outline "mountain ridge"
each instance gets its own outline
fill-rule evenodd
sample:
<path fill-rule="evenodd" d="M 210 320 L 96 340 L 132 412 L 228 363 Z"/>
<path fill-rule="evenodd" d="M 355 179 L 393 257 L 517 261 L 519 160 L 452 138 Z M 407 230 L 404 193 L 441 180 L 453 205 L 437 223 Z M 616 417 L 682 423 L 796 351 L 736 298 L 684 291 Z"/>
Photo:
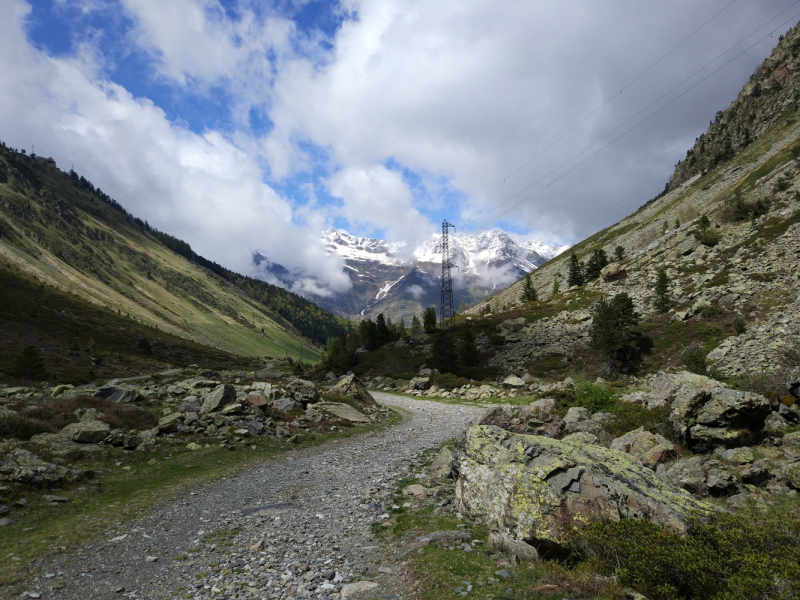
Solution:
<path fill-rule="evenodd" d="M 409 322 L 413 314 L 420 315 L 425 306 L 438 306 L 440 292 L 441 234 L 434 234 L 415 248 L 408 248 L 406 243 L 352 235 L 344 229 L 330 228 L 321 233 L 321 245 L 328 254 L 335 254 L 344 260 L 344 267 L 354 286 L 349 292 L 323 297 L 315 297 L 314 301 L 339 316 L 355 319 L 374 316 L 381 312 L 396 321 L 402 318 Z M 494 230 L 466 235 L 450 234 L 452 264 L 458 268 L 454 272 L 454 293 L 456 305 L 473 303 L 494 290 L 498 284 L 528 273 L 565 250 L 569 246 L 555 247 L 533 239 L 519 243 L 504 231 Z M 269 260 L 266 253 L 255 252 L 252 260 L 265 278 L 289 287 L 303 276 Z"/>

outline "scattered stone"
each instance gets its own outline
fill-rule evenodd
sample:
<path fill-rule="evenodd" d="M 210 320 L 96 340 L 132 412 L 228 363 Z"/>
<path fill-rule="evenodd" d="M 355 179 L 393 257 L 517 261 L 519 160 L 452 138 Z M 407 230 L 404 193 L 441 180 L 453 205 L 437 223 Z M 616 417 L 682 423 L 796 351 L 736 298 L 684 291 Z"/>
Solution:
<path fill-rule="evenodd" d="M 110 434 L 110 426 L 106 423 L 96 420 L 84 421 L 76 423 L 70 423 L 62 429 L 61 435 L 77 443 L 98 443 L 104 440 Z"/>
<path fill-rule="evenodd" d="M 134 402 L 139 398 L 139 394 L 136 388 L 130 385 L 122 384 L 110 385 L 108 384 L 101 387 L 95 392 L 94 396 L 114 402 Z"/>
<path fill-rule="evenodd" d="M 360 581 L 356 583 L 349 583 L 342 585 L 340 596 L 340 600 L 356 599 L 360 593 L 370 591 L 380 586 L 376 583 L 367 581 Z"/>
<path fill-rule="evenodd" d="M 507 389 L 521 389 L 526 387 L 526 384 L 524 380 L 515 376 L 511 375 L 503 379 L 502 386 Z"/>
<path fill-rule="evenodd" d="M 631 454 L 645 466 L 654 470 L 658 464 L 669 462 L 677 458 L 677 451 L 676 446 L 659 434 L 654 434 L 644 430 L 644 426 L 613 440 L 610 449 Z"/>
<path fill-rule="evenodd" d="M 216 411 L 236 401 L 236 390 L 232 385 L 226 384 L 220 385 L 206 396 L 201 408 L 200 413 L 205 414 Z"/>

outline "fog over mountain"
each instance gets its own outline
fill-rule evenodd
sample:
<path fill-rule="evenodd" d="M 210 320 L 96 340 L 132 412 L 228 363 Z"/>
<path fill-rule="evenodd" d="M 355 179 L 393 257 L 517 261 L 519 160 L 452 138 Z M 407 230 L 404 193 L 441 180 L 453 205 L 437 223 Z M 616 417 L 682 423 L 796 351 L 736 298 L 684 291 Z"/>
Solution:
<path fill-rule="evenodd" d="M 343 271 L 353 284 L 348 291 L 332 293 L 315 283 L 313 276 L 301 270 L 290 270 L 270 260 L 264 251 L 254 252 L 253 261 L 260 276 L 269 281 L 305 295 L 325 308 L 341 316 L 358 319 L 382 312 L 396 320 L 403 318 L 408 322 L 426 306 L 438 306 L 440 296 L 441 234 L 435 234 L 414 248 L 409 248 L 408 244 L 352 235 L 343 229 L 330 228 L 321 235 L 320 243 L 327 255 L 337 257 L 344 261 Z M 537 240 L 516 241 L 507 232 L 495 230 L 466 235 L 450 234 L 450 244 L 455 304 L 472 304 L 498 289 L 505 287 L 562 252 L 570 246 L 555 247 Z M 310 290 L 322 290 L 318 294 Z"/>

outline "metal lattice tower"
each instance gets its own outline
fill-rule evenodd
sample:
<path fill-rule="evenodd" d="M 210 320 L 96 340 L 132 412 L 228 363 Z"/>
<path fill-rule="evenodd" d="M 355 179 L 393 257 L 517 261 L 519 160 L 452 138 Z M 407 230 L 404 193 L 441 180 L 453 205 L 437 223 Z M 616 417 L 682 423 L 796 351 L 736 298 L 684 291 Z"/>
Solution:
<path fill-rule="evenodd" d="M 455 315 L 453 293 L 452 288 L 451 269 L 452 267 L 449 246 L 449 236 L 448 232 L 449 228 L 456 229 L 455 226 L 444 220 L 442 224 L 442 240 L 441 244 L 442 252 L 441 298 L 440 325 L 441 329 L 451 329 L 455 323 Z"/>

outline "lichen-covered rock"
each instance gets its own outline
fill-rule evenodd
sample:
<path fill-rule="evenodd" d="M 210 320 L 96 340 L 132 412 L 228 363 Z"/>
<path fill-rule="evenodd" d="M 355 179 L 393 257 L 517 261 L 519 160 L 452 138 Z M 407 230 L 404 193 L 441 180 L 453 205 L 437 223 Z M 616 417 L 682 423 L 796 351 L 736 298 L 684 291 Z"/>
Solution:
<path fill-rule="evenodd" d="M 54 485 L 64 482 L 73 482 L 89 474 L 84 469 L 70 468 L 46 462 L 29 451 L 17 448 L 7 458 L 0 460 L 0 481 L 5 481 L 33 485 Z"/>
<path fill-rule="evenodd" d="M 103 441 L 110 433 L 110 426 L 106 423 L 96 420 L 90 420 L 69 424 L 62 429 L 61 434 L 68 439 L 78 443 L 98 443 Z"/>
<path fill-rule="evenodd" d="M 660 371 L 652 380 L 652 391 L 643 403 L 650 410 L 672 404 L 674 409 L 681 410 L 687 410 L 674 406 L 674 401 L 679 400 L 681 406 L 691 406 L 695 399 L 704 397 L 714 389 L 721 386 L 720 382 L 710 378 L 685 371 L 670 374 Z"/>
<path fill-rule="evenodd" d="M 555 438 L 561 437 L 564 422 L 553 412 L 556 407 L 555 402 L 551 399 L 543 399 L 528 405 L 510 407 L 506 406 L 495 408 L 481 421 L 481 425 L 494 425 L 510 432 L 545 436 Z"/>
<path fill-rule="evenodd" d="M 201 404 L 196 396 L 186 396 L 179 406 L 178 411 L 182 413 L 193 412 L 197 413 L 201 412 Z"/>
<path fill-rule="evenodd" d="M 673 403 L 670 418 L 677 432 L 688 441 L 691 446 L 697 449 L 705 449 L 715 446 L 735 447 L 744 445 L 757 437 L 764 427 L 766 418 L 771 412 L 770 401 L 761 395 L 719 387 L 709 390 L 703 386 L 680 388 Z"/>
<path fill-rule="evenodd" d="M 182 423 L 184 415 L 180 412 L 172 412 L 159 420 L 157 427 L 160 433 L 170 433 L 178 431 L 178 428 Z"/>
<path fill-rule="evenodd" d="M 231 385 L 225 384 L 217 387 L 206 396 L 201 408 L 200 412 L 204 414 L 218 410 L 236 401 L 237 396 L 236 389 Z"/>
<path fill-rule="evenodd" d="M 310 403 L 317 402 L 320 397 L 320 393 L 313 382 L 295 377 L 290 377 L 284 384 L 287 393 L 293 397 L 295 401 L 305 406 Z"/>
<path fill-rule="evenodd" d="M 364 406 L 375 406 L 376 402 L 369 392 L 364 384 L 354 375 L 346 375 L 340 379 L 338 383 L 332 388 L 333 392 L 344 396 L 358 404 Z"/>
<path fill-rule="evenodd" d="M 668 462 L 677 458 L 677 451 L 676 446 L 660 435 L 652 433 L 642 428 L 629 432 L 622 436 L 613 440 L 610 449 L 631 454 L 648 468 L 655 469 L 657 465 Z"/>
<path fill-rule="evenodd" d="M 457 458 L 456 502 L 458 510 L 495 532 L 530 543 L 542 554 L 560 555 L 565 552 L 565 536 L 572 529 L 601 519 L 641 518 L 685 532 L 689 510 L 712 511 L 711 507 L 665 481 L 627 454 L 595 445 L 579 446 L 545 437 L 514 434 L 492 426 L 477 426 L 469 429 L 454 454 Z"/>
<path fill-rule="evenodd" d="M 297 408 L 301 408 L 301 405 L 290 398 L 280 398 L 275 400 L 272 404 L 273 408 L 279 411 L 283 412 L 287 412 L 293 410 Z"/>

